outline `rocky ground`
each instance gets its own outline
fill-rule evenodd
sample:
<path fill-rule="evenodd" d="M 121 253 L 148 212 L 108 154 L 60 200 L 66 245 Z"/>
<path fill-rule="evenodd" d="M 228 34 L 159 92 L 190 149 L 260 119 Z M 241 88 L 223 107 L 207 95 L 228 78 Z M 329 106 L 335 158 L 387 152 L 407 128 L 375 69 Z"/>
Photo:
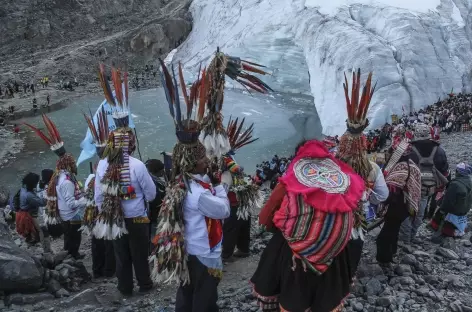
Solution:
<path fill-rule="evenodd" d="M 432 233 L 423 225 L 419 232 L 417 241 L 411 245 L 400 248 L 396 263 L 387 269 L 380 267 L 375 260 L 375 237 L 380 229 L 374 231 L 367 238 L 356 282 L 352 288 L 352 294 L 346 299 L 345 311 L 391 312 L 408 311 L 416 312 L 445 311 L 463 312 L 472 311 L 472 245 L 469 232 L 463 239 L 445 239 L 439 245 L 431 242 Z M 1 294 L 0 310 L 13 312 L 20 311 L 150 311 L 174 311 L 176 287 L 159 285 L 151 292 L 143 295 L 137 294 L 129 298 L 122 297 L 116 289 L 116 278 L 93 280 L 83 270 L 91 271 L 90 239 L 84 236 L 81 251 L 87 255 L 83 261 L 76 261 L 69 258 L 62 259 L 61 247 L 62 240 L 53 241 L 54 255 L 42 255 L 40 247 L 29 247 L 29 251 L 34 254 L 44 269 L 44 284 L 42 293 L 26 294 Z M 222 311 L 234 312 L 259 311 L 255 300 L 251 293 L 249 280 L 256 268 L 261 253 L 270 238 L 270 233 L 261 234 L 254 223 L 250 257 L 225 264 L 224 276 L 219 288 L 219 305 Z M 447 152 L 451 166 L 461 161 L 471 161 L 469 151 L 472 147 L 472 137 L 468 134 L 453 134 L 449 136 L 443 136 L 442 141 Z M 16 236 L 15 243 L 25 248 L 23 241 Z"/>
<path fill-rule="evenodd" d="M 10 160 L 14 159 L 15 155 L 21 151 L 23 147 L 23 140 L 11 130 L 11 127 L 4 127 L 0 129 L 0 168 L 6 165 Z"/>
<path fill-rule="evenodd" d="M 68 81 L 77 78 L 81 83 L 96 80 L 96 67 L 99 62 L 104 62 L 109 65 L 115 64 L 132 72 L 141 71 L 148 62 L 155 62 L 158 57 L 164 57 L 184 40 L 192 28 L 191 19 L 188 9 L 191 0 L 145 0 L 141 1 L 123 0 L 69 0 L 65 1 L 47 0 L 42 1 L 30 0 L 5 0 L 0 9 L 0 30 L 2 34 L 0 41 L 0 67 L 2 71 L 0 83 L 16 80 L 21 83 L 26 82 L 37 81 L 45 76 L 49 76 L 51 82 Z"/>

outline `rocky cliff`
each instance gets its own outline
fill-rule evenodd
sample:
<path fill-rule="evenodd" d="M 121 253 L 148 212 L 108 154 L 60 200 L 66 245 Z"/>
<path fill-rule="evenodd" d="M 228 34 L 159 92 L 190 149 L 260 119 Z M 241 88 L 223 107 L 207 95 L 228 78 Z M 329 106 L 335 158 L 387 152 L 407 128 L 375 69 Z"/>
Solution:
<path fill-rule="evenodd" d="M 28 79 L 39 78 L 45 74 L 57 79 L 77 77 L 87 79 L 95 76 L 94 66 L 100 61 L 128 67 L 131 71 L 143 68 L 146 63 L 155 62 L 158 57 L 164 56 L 184 40 L 192 28 L 191 17 L 188 10 L 191 0 L 12 0 L 3 0 L 0 9 L 0 67 L 0 82 L 9 79 Z"/>

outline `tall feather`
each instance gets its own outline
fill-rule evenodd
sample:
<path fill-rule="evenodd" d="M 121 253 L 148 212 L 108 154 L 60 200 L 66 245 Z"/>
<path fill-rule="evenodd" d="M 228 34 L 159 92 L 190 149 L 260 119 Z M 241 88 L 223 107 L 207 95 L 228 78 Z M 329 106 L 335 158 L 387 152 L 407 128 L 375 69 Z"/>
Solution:
<path fill-rule="evenodd" d="M 99 136 L 96 128 L 91 117 L 84 113 L 83 114 L 85 119 L 87 123 L 89 129 L 93 137 L 93 140 L 96 142 L 100 142 L 100 138 Z"/>
<path fill-rule="evenodd" d="M 115 91 L 115 95 L 117 102 L 118 106 L 122 108 L 123 106 L 123 94 L 122 89 L 121 74 L 119 69 L 114 69 L 116 68 L 112 67 L 112 80 L 114 87 Z"/>
<path fill-rule="evenodd" d="M 230 118 L 226 131 L 229 139 L 231 147 L 234 151 L 259 139 L 257 138 L 253 139 L 252 136 L 254 127 L 254 123 L 249 126 L 242 134 L 240 134 L 245 121 L 244 117 L 239 124 L 239 119 L 233 120 Z"/>
<path fill-rule="evenodd" d="M 202 73 L 202 77 L 200 81 L 199 96 L 199 104 L 197 116 L 197 121 L 201 121 L 203 118 L 204 113 L 206 104 L 206 94 L 205 90 L 207 77 L 206 74 L 206 68 L 204 68 Z"/>
<path fill-rule="evenodd" d="M 161 79 L 162 86 L 164 90 L 165 95 L 167 100 L 170 113 L 174 120 L 175 123 L 175 116 L 173 104 L 172 99 L 170 95 L 170 91 L 167 86 L 164 75 L 162 71 L 159 71 L 159 72 Z"/>
<path fill-rule="evenodd" d="M 50 120 L 48 116 L 44 114 L 42 114 L 42 118 L 44 123 L 46 126 L 48 131 L 51 136 L 51 140 L 56 142 L 57 143 L 61 142 L 61 138 L 58 130 L 54 123 Z"/>
<path fill-rule="evenodd" d="M 125 96 L 124 101 L 126 106 L 128 106 L 129 102 L 128 101 L 129 97 L 129 93 L 128 76 L 128 72 L 125 72 L 123 82 L 125 90 Z"/>
<path fill-rule="evenodd" d="M 105 71 L 105 69 L 104 64 L 100 64 L 99 69 L 99 76 L 100 84 L 104 92 L 105 99 L 106 99 L 109 104 L 110 105 L 114 107 L 116 105 L 114 99 L 113 94 L 110 87 Z"/>
<path fill-rule="evenodd" d="M 182 67 L 181 63 L 179 61 L 179 78 L 183 96 L 186 104 L 187 119 L 188 119 L 191 113 L 193 103 L 190 102 L 187 91 L 183 74 Z"/>
<path fill-rule="evenodd" d="M 249 71 L 260 74 L 265 75 L 268 73 L 264 71 L 249 65 L 248 64 L 242 63 L 242 67 L 244 70 Z"/>
<path fill-rule="evenodd" d="M 348 116 L 349 119 L 351 115 L 350 111 L 351 109 L 351 102 L 349 96 L 349 84 L 345 72 L 344 75 L 345 81 L 343 85 L 345 94 L 346 102 L 346 108 Z"/>
<path fill-rule="evenodd" d="M 176 75 L 174 70 L 174 66 L 172 64 L 172 70 L 174 85 L 174 102 L 176 109 L 176 119 L 178 124 L 181 125 L 182 120 L 181 117 L 181 111 L 180 102 L 179 93 L 177 85 Z"/>
<path fill-rule="evenodd" d="M 42 131 L 35 127 L 27 123 L 22 123 L 32 129 L 38 136 L 50 146 L 54 144 L 51 141 Z"/>
<path fill-rule="evenodd" d="M 167 68 L 162 60 L 162 59 L 159 58 L 159 61 L 161 65 L 165 79 L 165 81 L 168 91 L 169 89 L 169 93 L 171 100 L 172 104 L 173 104 L 175 100 L 174 98 L 175 94 L 174 87 L 172 80 L 172 78 Z"/>
<path fill-rule="evenodd" d="M 352 85 L 351 96 L 349 99 L 349 85 L 346 74 L 344 76 L 344 82 L 343 84 L 346 101 L 347 112 L 348 114 L 348 119 L 351 123 L 362 124 L 365 122 L 367 114 L 368 109 L 372 98 L 375 91 L 376 85 L 372 86 L 372 77 L 374 73 L 370 72 L 361 92 L 361 72 L 359 68 L 358 70 L 353 72 L 352 79 Z"/>

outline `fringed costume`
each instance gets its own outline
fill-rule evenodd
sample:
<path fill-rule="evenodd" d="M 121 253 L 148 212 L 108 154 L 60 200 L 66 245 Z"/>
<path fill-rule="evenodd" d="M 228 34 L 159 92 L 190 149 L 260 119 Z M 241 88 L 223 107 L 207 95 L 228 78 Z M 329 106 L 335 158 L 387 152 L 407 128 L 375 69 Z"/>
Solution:
<path fill-rule="evenodd" d="M 66 152 L 64 145 L 56 126 L 44 113 L 42 117 L 49 134 L 49 137 L 32 125 L 26 124 L 32 129 L 48 144 L 53 152 L 59 156 L 54 173 L 48 186 L 47 193 L 47 200 L 45 221 L 48 226 L 50 234 L 57 237 L 60 231 L 56 228 L 61 224 L 64 235 L 64 249 L 70 253 L 73 257 L 79 257 L 79 249 L 81 242 L 81 234 L 80 229 L 86 203 L 86 201 L 76 177 L 77 171 L 77 166 L 75 160 L 72 155 Z"/>
<path fill-rule="evenodd" d="M 361 74 L 360 69 L 356 72 L 352 73 L 352 91 L 349 88 L 349 83 L 345 74 L 344 90 L 347 108 L 347 130 L 341 137 L 338 151 L 336 157 L 351 166 L 355 172 L 363 178 L 366 190 L 357 210 L 355 212 L 355 222 L 351 240 L 348 246 L 351 264 L 351 270 L 355 275 L 362 253 L 363 243 L 367 225 L 366 217 L 369 211 L 369 206 L 372 204 L 377 205 L 381 202 L 386 200 L 388 196 L 388 190 L 382 173 L 378 165 L 368 159 L 367 154 L 366 138 L 363 132 L 369 125 L 367 114 L 371 100 L 375 90 L 375 86 L 372 87 L 372 73 L 370 73 L 362 90 L 361 89 Z M 349 96 L 349 91 L 351 91 L 351 96 Z"/>
<path fill-rule="evenodd" d="M 356 174 L 349 166 L 335 158 L 326 148 L 322 142 L 312 140 L 305 143 L 299 148 L 294 158 L 259 215 L 259 223 L 275 233 L 262 254 L 258 267 L 251 280 L 253 291 L 263 311 L 310 311 L 323 312 L 340 311 L 343 299 L 349 294 L 352 272 L 350 268 L 349 256 L 346 246 L 351 237 L 354 224 L 354 215 L 362 198 L 365 187 L 361 177 Z"/>
<path fill-rule="evenodd" d="M 252 124 L 243 132 L 244 118 L 240 123 L 238 119 L 234 120 L 230 119 L 226 130 L 228 136 L 231 148 L 230 152 L 220 158 L 221 163 L 221 169 L 231 180 L 228 196 L 231 207 L 231 214 L 229 218 L 225 220 L 223 228 L 223 259 L 229 259 L 232 255 L 236 246 L 239 250 L 233 255 L 239 257 L 244 257 L 249 255 L 250 232 L 251 226 L 251 216 L 253 211 L 257 211 L 262 207 L 263 199 L 258 186 L 254 184 L 246 178 L 242 167 L 237 164 L 234 158 L 235 152 L 240 148 L 257 140 L 252 138 L 254 124 Z"/>
<path fill-rule="evenodd" d="M 113 244 L 112 240 L 106 240 L 102 238 L 98 238 L 93 235 L 91 235 L 99 212 L 95 200 L 95 173 L 91 173 L 86 181 L 84 190 L 87 201 L 86 207 L 81 229 L 85 233 L 92 236 L 91 240 L 92 262 L 93 278 L 106 277 L 112 277 L 115 273 L 116 265 Z M 109 130 L 107 114 L 102 105 L 102 110 L 98 114 L 95 121 L 92 114 L 88 115 L 84 113 L 84 117 L 86 121 L 94 143 L 98 157 L 101 159 L 109 136 Z"/>
<path fill-rule="evenodd" d="M 153 181 L 144 164 L 139 160 L 131 156 L 136 147 L 136 139 L 129 125 L 128 77 L 126 72 L 122 80 L 120 71 L 112 67 L 111 76 L 115 91 L 113 95 L 104 70 L 104 65 L 100 65 L 99 77 L 107 101 L 113 108 L 112 115 L 116 129 L 109 134 L 107 143 L 103 150 L 102 158 L 99 162 L 97 167 L 94 190 L 95 190 L 94 198 L 99 211 L 93 231 L 94 236 L 99 239 L 112 240 L 116 261 L 116 270 L 119 292 L 129 296 L 133 290 L 133 266 L 140 291 L 150 290 L 153 285 L 147 260 L 148 255 L 149 223 L 146 201 L 152 201 L 156 195 L 156 191 Z"/>
<path fill-rule="evenodd" d="M 175 72 L 172 67 L 172 76 L 161 60 L 162 71 L 161 77 L 169 107 L 176 129 L 177 143 L 174 147 L 172 155 L 172 168 L 173 176 L 161 206 L 156 234 L 153 241 L 156 246 L 150 259 L 154 267 L 152 275 L 154 281 L 167 283 L 178 282 L 180 286 L 177 293 L 176 308 L 177 312 L 196 311 L 217 311 L 217 287 L 222 276 L 221 246 L 223 237 L 222 220 L 228 217 L 230 208 L 226 190 L 214 174 L 206 175 L 209 165 L 208 152 L 199 140 L 201 133 L 201 125 L 206 107 L 210 101 L 212 77 L 210 73 L 205 70 L 196 82 L 192 84 L 189 97 L 186 89 L 181 67 L 179 65 L 180 86 L 187 106 L 183 119 L 179 99 L 179 94 Z M 217 140 L 211 153 L 230 147 L 218 141 L 226 136 L 225 129 L 213 128 L 219 132 L 212 132 L 211 136 Z M 192 119 L 193 106 L 196 106 L 196 118 Z"/>

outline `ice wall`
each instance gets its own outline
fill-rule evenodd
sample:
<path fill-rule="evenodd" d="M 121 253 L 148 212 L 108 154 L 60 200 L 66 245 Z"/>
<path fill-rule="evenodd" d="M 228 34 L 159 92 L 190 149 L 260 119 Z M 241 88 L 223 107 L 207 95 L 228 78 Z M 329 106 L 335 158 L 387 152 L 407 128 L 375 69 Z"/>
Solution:
<path fill-rule="evenodd" d="M 263 78 L 278 91 L 304 93 L 313 95 L 316 108 L 321 120 L 325 134 L 340 134 L 345 130 L 344 122 L 346 118 L 345 103 L 342 85 L 343 73 L 359 67 L 366 73 L 372 70 L 378 85 L 369 114 L 373 128 L 385 123 L 391 114 L 427 106 L 454 89 L 455 92 L 472 90 L 472 0 L 392 0 L 388 1 L 348 0 L 194 0 L 191 7 L 194 22 L 192 31 L 187 40 L 180 46 L 173 59 L 182 61 L 188 70 L 195 71 L 200 61 L 207 61 L 218 45 L 226 53 L 256 61 L 268 66 L 272 71 L 272 76 Z"/>

